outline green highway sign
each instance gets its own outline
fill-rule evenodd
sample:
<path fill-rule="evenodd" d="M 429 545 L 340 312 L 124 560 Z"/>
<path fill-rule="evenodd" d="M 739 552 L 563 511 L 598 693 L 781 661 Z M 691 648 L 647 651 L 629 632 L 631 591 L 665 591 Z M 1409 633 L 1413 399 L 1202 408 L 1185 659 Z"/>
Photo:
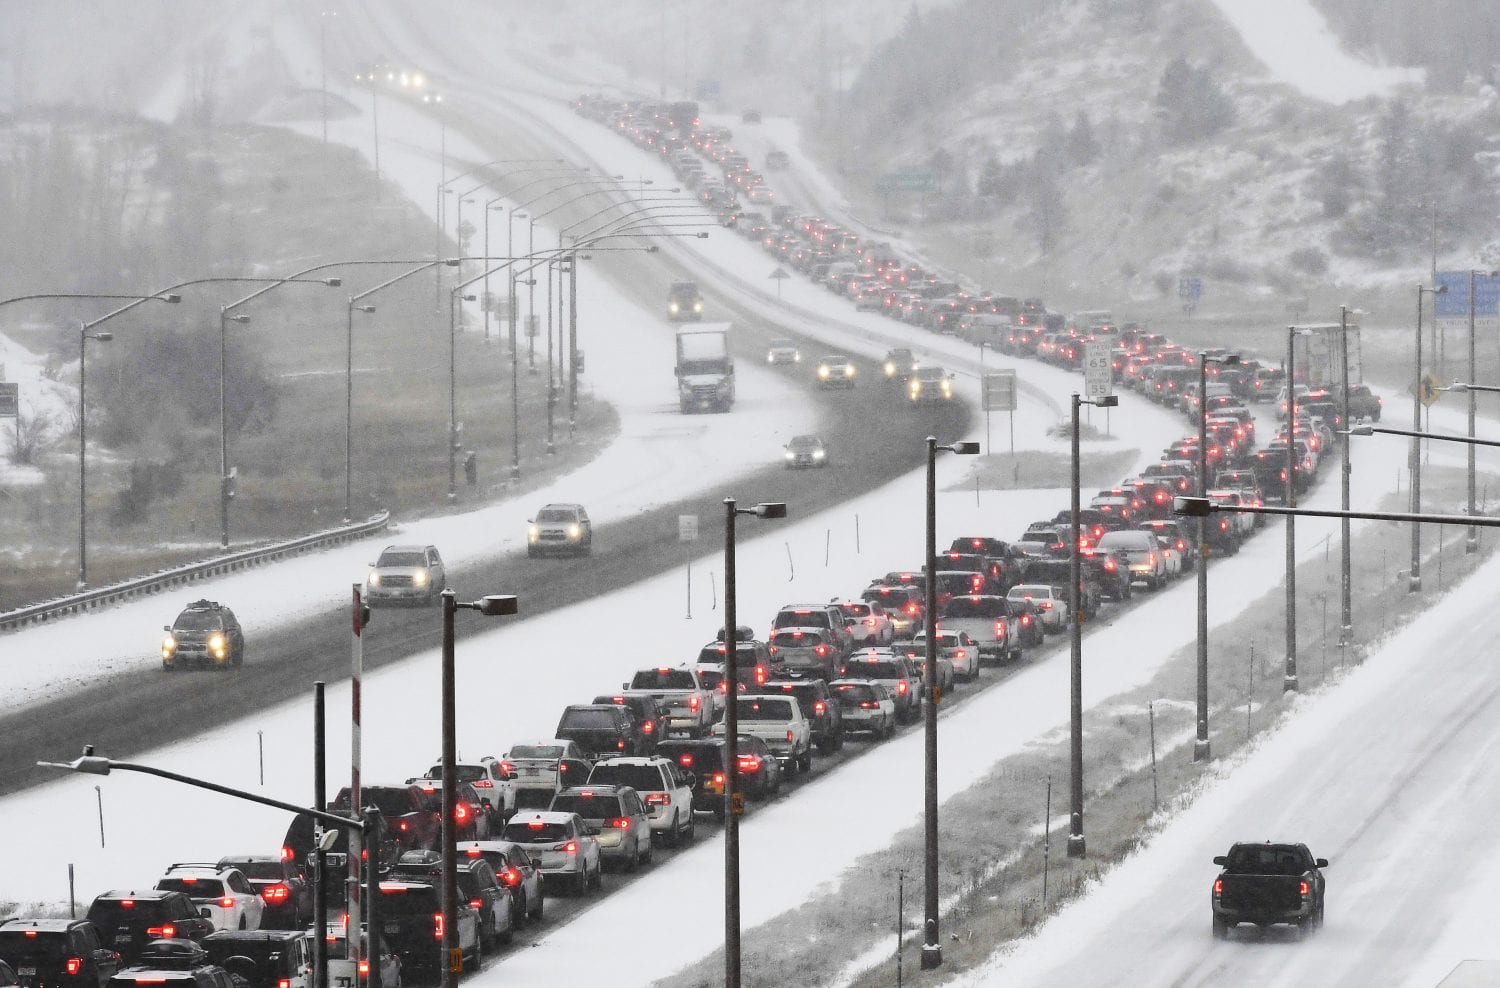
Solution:
<path fill-rule="evenodd" d="M 935 171 L 928 170 L 908 170 L 882 174 L 877 181 L 877 189 L 882 193 L 903 192 L 932 193 L 938 190 L 938 177 Z"/>

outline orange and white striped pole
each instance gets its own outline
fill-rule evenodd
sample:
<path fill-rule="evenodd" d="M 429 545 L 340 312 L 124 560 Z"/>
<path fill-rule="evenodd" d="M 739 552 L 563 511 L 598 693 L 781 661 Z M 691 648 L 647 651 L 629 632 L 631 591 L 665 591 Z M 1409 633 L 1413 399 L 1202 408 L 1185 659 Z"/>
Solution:
<path fill-rule="evenodd" d="M 363 809 L 361 801 L 361 766 L 362 756 L 361 723 L 363 657 L 362 634 L 364 621 L 361 584 L 354 583 L 352 597 L 351 692 L 351 791 L 349 815 L 359 817 Z M 347 911 L 348 921 L 346 941 L 349 960 L 353 963 L 356 979 L 362 957 L 361 942 L 361 873 L 363 838 L 359 831 L 351 830 L 349 835 Z M 371 852 L 370 867 L 378 868 L 377 853 Z M 379 955 L 374 947 L 379 938 L 371 936 L 372 953 Z"/>

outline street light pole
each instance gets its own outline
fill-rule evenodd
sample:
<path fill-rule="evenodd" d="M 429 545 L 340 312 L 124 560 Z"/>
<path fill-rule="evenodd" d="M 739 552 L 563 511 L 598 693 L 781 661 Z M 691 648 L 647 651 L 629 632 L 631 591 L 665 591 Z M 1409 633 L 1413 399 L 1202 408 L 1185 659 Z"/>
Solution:
<path fill-rule="evenodd" d="M 920 965 L 923 970 L 934 969 L 942 965 L 942 950 L 939 936 L 938 837 L 937 708 L 942 698 L 937 682 L 936 627 L 936 494 L 935 468 L 936 454 L 940 450 L 960 455 L 975 455 L 979 453 L 979 444 L 969 440 L 940 445 L 932 435 L 926 438 L 925 535 L 925 604 L 924 627 L 926 649 L 923 692 L 924 722 L 924 937 Z"/>
<path fill-rule="evenodd" d="M 1476 348 L 1476 271 L 1471 268 L 1469 272 L 1468 323 L 1468 382 L 1477 382 Z M 1468 515 L 1477 515 L 1476 486 L 1476 454 L 1474 445 L 1470 445 L 1467 452 L 1467 473 Z M 1477 407 L 1475 390 L 1467 389 L 1468 399 L 1468 436 L 1476 436 L 1476 417 Z M 1465 544 L 1465 554 L 1472 554 L 1478 549 L 1478 528 L 1470 524 Z M 1347 502 L 1343 507 L 1348 508 Z"/>
<path fill-rule="evenodd" d="M 227 439 L 226 376 L 227 350 L 227 324 L 230 320 L 240 324 L 249 323 L 249 316 L 241 314 L 230 315 L 228 306 L 221 306 L 220 317 L 219 378 L 219 418 L 221 447 L 220 480 L 220 498 L 221 548 L 229 547 L 229 503 L 233 495 L 231 476 L 228 460 Z"/>
<path fill-rule="evenodd" d="M 1283 692 L 1299 690 L 1299 680 L 1297 667 L 1296 594 L 1296 557 L 1295 514 L 1288 514 L 1286 518 L 1285 541 L 1285 665 Z M 1305 335 L 1305 331 L 1293 326 L 1288 328 L 1286 375 L 1288 396 L 1284 474 L 1284 503 L 1289 508 L 1295 508 L 1296 500 L 1295 475 L 1295 434 L 1296 412 L 1295 355 L 1294 339 L 1299 335 Z M 1199 518 L 1200 532 L 1205 519 Z"/>
<path fill-rule="evenodd" d="M 1340 648 L 1346 649 L 1352 646 L 1352 553 L 1350 519 L 1346 517 L 1341 520 L 1341 615 Z M 1344 429 L 1349 429 L 1349 372 L 1348 327 L 1350 311 L 1349 306 L 1341 306 L 1340 336 L 1341 388 L 1342 393 L 1340 415 Z M 1342 445 L 1341 470 L 1341 509 L 1347 513 L 1351 507 L 1351 486 L 1352 472 L 1350 443 L 1346 439 Z"/>
<path fill-rule="evenodd" d="M 1196 699 L 1197 731 L 1193 755 L 1194 762 L 1208 761 L 1212 755 L 1209 733 L 1208 664 L 1208 579 L 1209 555 L 1206 519 L 1200 517 L 1198 526 L 1199 556 L 1197 571 L 1197 693 Z M 1200 372 L 1198 395 L 1198 496 L 1206 498 L 1209 487 L 1207 465 L 1208 456 L 1206 426 L 1207 412 L 1206 388 L 1208 364 L 1235 365 L 1241 361 L 1237 354 L 1215 356 L 1199 351 Z"/>
<path fill-rule="evenodd" d="M 442 743 L 441 767 L 442 781 L 442 819 L 441 823 L 443 954 L 441 960 L 443 988 L 455 988 L 463 964 L 462 951 L 457 939 L 457 914 L 458 906 L 455 810 L 457 805 L 455 646 L 454 617 L 458 609 L 473 609 L 485 616 L 514 615 L 518 609 L 518 599 L 512 595 L 488 595 L 476 601 L 459 603 L 453 589 L 444 589 L 441 594 L 443 614 L 442 623 L 441 717 Z M 371 929 L 372 966 L 378 962 L 378 931 Z"/>
<path fill-rule="evenodd" d="M 736 519 L 738 515 L 749 515 L 764 519 L 777 519 L 786 517 L 786 504 L 782 502 L 763 502 L 747 509 L 738 509 L 735 498 L 725 498 L 725 569 L 724 584 L 725 606 L 725 672 L 724 679 L 727 695 L 725 715 L 725 743 L 723 757 L 724 785 L 724 866 L 725 988 L 739 988 L 741 979 L 739 825 L 742 803 L 737 780 L 738 752 L 738 663 L 736 556 Z"/>
<path fill-rule="evenodd" d="M 1085 857 L 1082 736 L 1082 627 L 1083 619 L 1081 603 L 1081 523 L 1080 405 L 1087 404 L 1100 407 L 1118 407 L 1118 396 L 1107 395 L 1094 399 L 1087 399 L 1074 392 L 1071 396 L 1070 469 L 1070 586 L 1068 598 L 1070 633 L 1070 827 L 1067 851 L 1069 857 Z"/>

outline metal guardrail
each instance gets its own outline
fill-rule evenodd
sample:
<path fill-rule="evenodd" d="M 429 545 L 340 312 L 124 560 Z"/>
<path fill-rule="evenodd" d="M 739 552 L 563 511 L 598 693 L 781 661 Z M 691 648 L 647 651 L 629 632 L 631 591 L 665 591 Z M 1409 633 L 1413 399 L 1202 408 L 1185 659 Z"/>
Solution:
<path fill-rule="evenodd" d="M 350 541 L 384 530 L 390 523 L 390 511 L 384 511 L 363 522 L 315 533 L 272 545 L 235 552 L 204 561 L 184 565 L 103 587 L 0 613 L 0 632 L 10 631 L 80 613 L 137 596 L 228 573 L 310 551 Z"/>

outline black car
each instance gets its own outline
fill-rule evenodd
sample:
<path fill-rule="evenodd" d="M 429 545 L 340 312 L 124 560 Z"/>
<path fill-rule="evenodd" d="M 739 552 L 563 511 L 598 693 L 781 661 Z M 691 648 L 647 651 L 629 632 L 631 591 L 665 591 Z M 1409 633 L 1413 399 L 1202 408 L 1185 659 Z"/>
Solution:
<path fill-rule="evenodd" d="M 724 812 L 724 737 L 717 736 L 703 739 L 674 739 L 663 743 L 657 754 L 672 759 L 683 770 L 694 774 L 693 807 L 695 811 L 710 812 L 722 820 Z M 739 764 L 736 776 L 737 786 L 749 799 L 768 799 L 780 789 L 781 765 L 762 738 L 740 733 L 737 745 Z"/>
<path fill-rule="evenodd" d="M 207 962 L 222 967 L 245 988 L 285 988 L 310 982 L 312 953 L 306 933 L 301 930 L 229 930 L 214 932 L 200 943 L 207 956 Z"/>
<path fill-rule="evenodd" d="M 478 912 L 481 945 L 484 950 L 492 949 L 496 942 L 510 943 L 514 935 L 514 915 L 510 907 L 513 900 L 509 889 L 500 882 L 489 862 L 482 858 L 463 855 L 456 861 L 456 874 L 459 897 Z M 442 876 L 442 854 L 429 850 L 406 851 L 387 877 L 393 881 L 411 880 L 440 884 Z M 504 913 L 504 923 L 497 916 Z"/>
<path fill-rule="evenodd" d="M 756 688 L 752 692 L 767 694 L 783 693 L 795 696 L 801 709 L 811 728 L 813 741 L 822 754 L 829 754 L 842 748 L 844 739 L 841 707 L 834 699 L 825 680 L 813 678 L 788 681 L 770 681 Z"/>
<path fill-rule="evenodd" d="M 214 601 L 200 599 L 187 605 L 172 624 L 164 627 L 165 634 L 160 651 L 164 670 L 170 671 L 190 665 L 221 669 L 241 665 L 244 655 L 244 635 L 240 624 L 230 608 Z"/>
<path fill-rule="evenodd" d="M 386 940 L 401 959 L 403 973 L 435 977 L 447 959 L 443 955 L 443 905 L 437 881 L 383 880 L 380 884 L 379 920 L 384 929 Z M 458 929 L 453 933 L 465 958 L 465 968 L 478 970 L 482 949 L 479 938 L 479 924 L 477 914 L 467 900 L 460 897 Z"/>
<path fill-rule="evenodd" d="M 597 695 L 592 702 L 596 704 L 611 704 L 630 707 L 639 723 L 645 750 L 639 753 L 646 754 L 654 753 L 657 743 L 668 735 L 669 714 L 665 707 L 652 696 L 636 693 Z"/>
<path fill-rule="evenodd" d="M 553 736 L 560 739 L 573 741 L 586 753 L 592 757 L 615 755 L 644 755 L 650 753 L 640 724 L 632 707 L 610 703 L 571 705 L 564 710 Z"/>
<path fill-rule="evenodd" d="M 142 950 L 150 941 L 163 938 L 200 940 L 215 931 L 212 922 L 200 915 L 189 896 L 182 892 L 151 889 L 136 890 L 112 890 L 99 895 L 90 906 L 86 917 L 99 931 L 103 944 L 118 953 L 122 964 L 133 964 Z"/>
<path fill-rule="evenodd" d="M 86 920 L 15 918 L 0 924 L 0 960 L 11 965 L 20 984 L 26 988 L 98 988 L 117 972 L 119 964 L 115 951 L 103 945 L 96 925 Z"/>
<path fill-rule="evenodd" d="M 217 869 L 234 868 L 241 872 L 261 896 L 264 904 L 260 929 L 302 930 L 312 919 L 312 890 L 300 865 L 296 862 L 277 855 L 241 855 L 221 858 L 217 864 Z"/>

